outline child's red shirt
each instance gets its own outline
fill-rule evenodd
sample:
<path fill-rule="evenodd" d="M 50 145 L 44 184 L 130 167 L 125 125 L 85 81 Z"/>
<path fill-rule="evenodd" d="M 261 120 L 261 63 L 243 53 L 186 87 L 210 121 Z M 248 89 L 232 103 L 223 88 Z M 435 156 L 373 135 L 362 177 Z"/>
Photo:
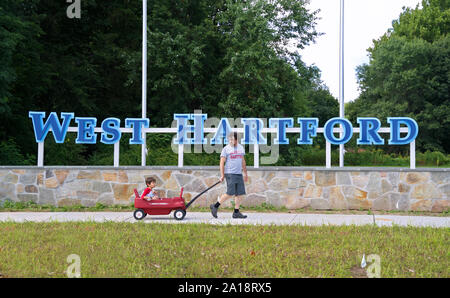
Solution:
<path fill-rule="evenodd" d="M 151 188 L 147 187 L 144 191 L 141 196 L 141 199 L 144 199 L 145 196 L 149 195 L 150 198 L 153 198 L 156 194 Z"/>

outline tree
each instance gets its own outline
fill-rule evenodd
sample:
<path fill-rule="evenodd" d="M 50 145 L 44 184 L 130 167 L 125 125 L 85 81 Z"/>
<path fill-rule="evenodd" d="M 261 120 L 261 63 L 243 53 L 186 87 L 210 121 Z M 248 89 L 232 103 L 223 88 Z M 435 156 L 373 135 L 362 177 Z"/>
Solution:
<path fill-rule="evenodd" d="M 435 41 L 446 35 L 450 30 L 450 2 L 447 0 L 422 0 L 422 9 L 418 4 L 415 9 L 405 8 L 399 18 L 392 23 L 393 28 L 389 30 L 379 41 L 383 41 L 388 38 L 397 36 L 398 37 L 403 36 L 410 40 L 418 38 L 431 42 Z M 378 43 L 375 40 L 374 44 L 375 48 Z"/>
<path fill-rule="evenodd" d="M 31 40 L 42 32 L 35 22 L 35 15 L 27 16 L 28 8 L 35 7 L 37 1 L 9 0 L 4 0 L 0 6 L 0 74 L 0 123 L 5 129 L 0 130 L 0 140 L 6 140 L 10 138 L 8 135 L 8 124 L 15 118 L 14 111 L 15 102 L 14 101 L 13 83 L 21 76 L 16 66 L 16 54 L 22 49 L 21 45 Z"/>
<path fill-rule="evenodd" d="M 131 115 L 139 116 L 140 93 L 132 92 L 139 88 L 139 83 L 124 85 L 129 74 L 124 70 L 125 60 L 124 52 L 140 49 L 139 43 L 134 42 L 140 31 L 139 9 L 140 5 L 134 1 L 115 1 L 101 4 L 95 0 L 85 0 L 82 7 L 83 13 L 81 19 L 69 19 L 66 14 L 67 6 L 66 2 L 43 0 L 23 1 L 7 0 L 2 2 L 2 28 L 16 39 L 10 55 L 9 64 L 2 61 L 2 68 L 13 74 L 13 78 L 7 81 L 9 117 L 1 117 L 0 122 L 4 135 L 1 140 L 7 141 L 6 136 L 12 136 L 24 155 L 36 152 L 36 145 L 30 120 L 27 111 L 34 110 L 50 112 L 74 111 L 77 116 L 96 116 L 100 121 L 106 117 L 117 117 L 122 119 Z M 96 146 L 91 146 L 85 152 L 85 157 L 94 150 Z M 65 156 L 60 156 L 60 163 L 67 160 Z M 61 146 L 50 142 L 49 146 Z"/>
<path fill-rule="evenodd" d="M 306 68 L 297 54 L 289 51 L 287 45 L 289 41 L 296 40 L 298 48 L 303 48 L 311 42 L 318 33 L 313 29 L 316 14 L 307 12 L 304 6 L 304 1 L 259 1 L 227 1 L 225 10 L 217 15 L 218 29 L 224 37 L 225 54 L 224 59 L 224 67 L 219 76 L 221 89 L 223 96 L 218 105 L 224 116 L 251 116 L 265 117 L 289 115 L 298 108 L 294 106 L 294 99 L 298 91 L 302 89 L 302 85 L 309 83 L 307 78 L 300 76 L 300 72 Z"/>
<path fill-rule="evenodd" d="M 148 0 L 148 98 L 147 114 L 153 126 L 170 126 L 174 113 L 192 113 L 196 108 L 216 117 L 248 117 L 306 116 L 327 112 L 320 110 L 324 103 L 317 104 L 312 111 L 308 106 L 322 100 L 322 95 L 330 99 L 329 92 L 322 86 L 317 69 L 305 65 L 298 54 L 289 51 L 288 43 L 295 42 L 300 49 L 312 42 L 317 34 L 315 28 L 316 13 L 305 9 L 305 1 L 283 0 L 179 0 Z M 142 6 L 140 1 L 120 0 L 101 1 L 97 0 L 82 0 L 81 19 L 67 17 L 66 12 L 68 4 L 64 1 L 42 0 L 5 0 L 0 3 L 0 36 L 2 40 L 0 47 L 0 126 L 0 142 L 8 142 L 11 136 L 24 157 L 37 151 L 28 111 L 33 110 L 49 112 L 73 112 L 78 116 L 95 116 L 100 124 L 105 117 L 116 117 L 123 120 L 128 117 L 141 117 L 141 39 Z M 71 156 L 71 145 L 63 148 L 61 144 L 47 142 L 45 152 L 59 152 L 48 161 L 62 164 L 69 160 L 80 163 L 78 158 Z M 98 145 L 88 145 L 77 151 L 86 160 L 97 152 L 98 159 L 105 147 Z"/>
<path fill-rule="evenodd" d="M 361 91 L 361 95 L 355 102 L 350 104 L 348 111 L 350 119 L 356 123 L 356 116 L 373 116 L 382 119 L 386 126 L 386 117 L 403 116 L 409 116 L 418 122 L 420 131 L 417 143 L 419 150 L 433 150 L 450 151 L 450 139 L 448 133 L 450 126 L 450 90 L 449 86 L 450 68 L 450 38 L 448 34 L 450 9 L 448 1 L 430 1 L 422 1 L 423 8 L 405 9 L 397 21 L 393 21 L 393 29 L 378 40 L 374 41 L 374 45 L 369 51 L 370 63 L 357 68 L 357 74 Z"/>

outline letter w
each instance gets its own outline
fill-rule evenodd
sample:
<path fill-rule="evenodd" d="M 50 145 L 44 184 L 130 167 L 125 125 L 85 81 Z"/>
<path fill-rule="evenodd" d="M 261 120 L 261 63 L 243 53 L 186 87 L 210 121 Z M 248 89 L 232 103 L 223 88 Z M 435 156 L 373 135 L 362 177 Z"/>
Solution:
<path fill-rule="evenodd" d="M 61 113 L 61 118 L 63 118 L 62 126 L 55 112 L 51 112 L 45 124 L 43 122 L 43 118 L 45 118 L 45 112 L 34 112 L 30 111 L 28 116 L 32 119 L 36 141 L 39 143 L 44 141 L 49 131 L 52 130 L 56 143 L 63 143 L 70 123 L 74 117 L 74 113 Z"/>

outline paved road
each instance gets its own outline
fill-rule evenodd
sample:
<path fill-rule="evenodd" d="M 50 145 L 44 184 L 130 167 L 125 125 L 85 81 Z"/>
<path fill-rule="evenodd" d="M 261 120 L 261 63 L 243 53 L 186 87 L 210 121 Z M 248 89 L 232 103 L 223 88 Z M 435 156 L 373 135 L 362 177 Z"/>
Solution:
<path fill-rule="evenodd" d="M 306 225 L 310 226 L 333 225 L 364 225 L 375 224 L 378 226 L 391 226 L 396 225 L 400 226 L 437 227 L 450 227 L 450 217 L 405 216 L 393 215 L 353 215 L 331 214 L 300 214 L 278 213 L 257 213 L 247 212 L 248 219 L 231 219 L 231 212 L 219 212 L 217 219 L 213 218 L 210 213 L 202 212 L 188 212 L 183 221 L 174 220 L 173 214 L 167 215 L 158 215 L 154 216 L 148 215 L 141 221 L 147 223 L 162 223 L 183 224 L 192 223 L 223 224 L 278 225 Z M 85 221 L 104 222 L 108 221 L 119 222 L 138 222 L 134 218 L 132 212 L 0 212 L 0 221 L 29 222 L 48 222 L 55 221 L 59 222 L 76 221 Z"/>

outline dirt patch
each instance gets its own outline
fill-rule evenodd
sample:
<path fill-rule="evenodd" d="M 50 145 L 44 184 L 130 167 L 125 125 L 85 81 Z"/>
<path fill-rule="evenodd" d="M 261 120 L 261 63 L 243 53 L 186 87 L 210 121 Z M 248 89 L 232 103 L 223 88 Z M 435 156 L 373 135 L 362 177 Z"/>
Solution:
<path fill-rule="evenodd" d="M 357 266 L 353 266 L 350 270 L 351 274 L 353 278 L 368 278 L 366 270 L 362 268 L 361 267 L 356 265 Z"/>

